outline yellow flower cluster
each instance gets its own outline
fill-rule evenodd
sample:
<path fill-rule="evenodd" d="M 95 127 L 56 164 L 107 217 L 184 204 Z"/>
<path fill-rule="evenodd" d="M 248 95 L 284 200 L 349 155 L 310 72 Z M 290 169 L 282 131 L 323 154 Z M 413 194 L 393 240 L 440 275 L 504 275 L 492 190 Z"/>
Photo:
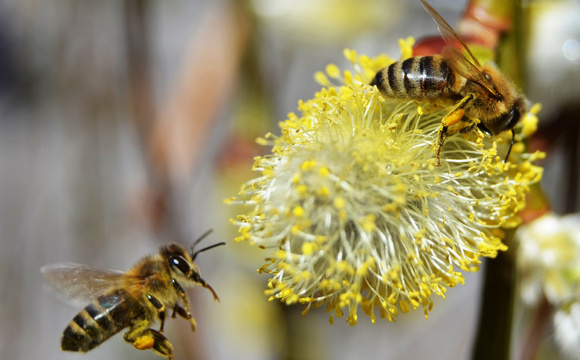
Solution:
<path fill-rule="evenodd" d="M 377 313 L 392 322 L 399 313 L 422 307 L 426 317 L 432 308 L 432 295 L 444 296 L 447 288 L 464 282 L 463 272 L 478 270 L 480 256 L 492 257 L 507 248 L 502 242 L 502 227 L 512 227 L 520 224 L 516 213 L 523 208 L 528 185 L 541 179 L 542 169 L 532 164 L 542 154 L 528 154 L 520 145 L 513 148 L 510 165 L 498 154 L 507 151 L 506 140 L 490 141 L 474 130 L 473 134 L 449 136 L 442 151 L 442 166 L 437 168 L 432 149 L 445 109 L 426 111 L 431 105 L 383 98 L 376 88 L 368 85 L 376 72 L 393 61 L 384 55 L 373 59 L 346 49 L 345 55 L 353 65 L 354 71 L 341 71 L 336 65 L 329 65 L 324 73 L 317 73 L 314 78 L 324 86 L 311 100 L 298 102 L 301 115 L 290 113 L 287 120 L 280 123 L 281 136 L 269 135 L 258 140 L 261 144 L 272 146 L 272 154 L 255 159 L 254 170 L 262 175 L 245 184 L 237 196 L 227 201 L 249 206 L 249 212 L 232 221 L 240 228 L 239 241 L 248 241 L 270 251 L 266 263 L 258 271 L 271 274 L 267 294 L 288 304 L 299 303 L 306 304 L 305 314 L 311 307 L 326 305 L 331 321 L 347 312 L 346 322 L 356 324 L 358 307 L 375 322 Z M 522 127 L 533 128 L 535 114 L 529 114 L 517 128 L 519 141 L 523 136 Z M 404 54 L 408 54 L 412 38 L 401 42 Z"/>

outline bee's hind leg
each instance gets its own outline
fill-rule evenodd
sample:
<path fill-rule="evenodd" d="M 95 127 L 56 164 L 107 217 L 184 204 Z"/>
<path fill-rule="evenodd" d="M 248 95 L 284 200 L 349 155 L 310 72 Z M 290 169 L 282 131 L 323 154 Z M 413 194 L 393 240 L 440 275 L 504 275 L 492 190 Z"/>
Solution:
<path fill-rule="evenodd" d="M 127 332 L 122 336 L 126 341 L 133 344 L 136 349 L 143 350 L 151 349 L 158 354 L 167 358 L 170 360 L 174 360 L 173 346 L 162 333 L 153 329 L 149 328 L 149 321 L 145 320 L 137 323 Z"/>
<path fill-rule="evenodd" d="M 458 102 L 448 114 L 442 119 L 440 128 L 439 128 L 436 141 L 432 148 L 433 152 L 436 157 L 437 161 L 437 166 L 440 167 L 441 165 L 441 154 L 442 148 L 446 139 L 448 135 L 448 128 L 451 126 L 456 124 L 461 121 L 464 117 L 465 113 L 464 109 L 474 96 L 468 95 Z"/>

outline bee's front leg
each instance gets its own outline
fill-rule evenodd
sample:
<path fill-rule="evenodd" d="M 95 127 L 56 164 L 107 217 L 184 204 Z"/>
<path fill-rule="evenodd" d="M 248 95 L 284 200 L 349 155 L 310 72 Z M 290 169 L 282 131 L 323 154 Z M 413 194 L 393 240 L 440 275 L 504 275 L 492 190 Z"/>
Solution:
<path fill-rule="evenodd" d="M 174 318 L 176 313 L 180 315 L 182 317 L 188 320 L 189 320 L 192 325 L 192 331 L 196 331 L 196 322 L 191 313 L 187 310 L 180 306 L 181 305 L 176 304 L 174 308 L 173 316 Z"/>
<path fill-rule="evenodd" d="M 437 161 L 437 166 L 440 167 L 441 165 L 441 154 L 442 148 L 446 139 L 448 135 L 448 128 L 453 125 L 457 124 L 459 122 L 464 118 L 465 112 L 464 108 L 466 107 L 469 102 L 473 99 L 473 95 L 468 95 L 458 102 L 448 114 L 442 119 L 440 127 L 438 133 L 437 138 L 432 148 L 433 152 L 436 157 Z"/>
<path fill-rule="evenodd" d="M 171 316 L 175 317 L 176 312 L 181 316 L 189 320 L 192 328 L 192 331 L 196 331 L 197 325 L 195 320 L 190 312 L 190 305 L 189 300 L 184 290 L 181 286 L 176 280 L 172 280 L 173 285 L 175 290 L 176 290 L 180 297 L 182 302 L 183 302 L 184 308 L 183 308 L 177 304 L 175 305 L 173 315 Z"/>
<path fill-rule="evenodd" d="M 127 342 L 132 343 L 136 349 L 143 350 L 151 349 L 158 354 L 167 358 L 170 360 L 174 360 L 173 346 L 162 333 L 148 327 L 150 322 L 146 320 L 142 320 L 131 327 L 129 331 L 124 334 L 123 337 Z"/>

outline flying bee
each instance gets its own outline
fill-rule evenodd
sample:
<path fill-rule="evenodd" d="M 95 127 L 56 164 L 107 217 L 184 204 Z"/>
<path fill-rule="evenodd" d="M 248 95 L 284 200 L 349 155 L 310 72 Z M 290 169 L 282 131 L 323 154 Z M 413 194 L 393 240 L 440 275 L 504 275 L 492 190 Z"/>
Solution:
<path fill-rule="evenodd" d="M 150 255 L 144 258 L 126 272 L 105 269 L 70 263 L 59 263 L 45 266 L 40 269 L 50 288 L 55 291 L 66 301 L 73 303 L 91 303 L 76 315 L 63 332 L 61 347 L 64 351 L 86 352 L 98 346 L 111 337 L 125 328 L 130 328 L 122 337 L 139 350 L 151 349 L 158 354 L 172 360 L 174 359 L 173 346 L 163 334 L 166 315 L 166 311 L 173 310 L 172 319 L 177 315 L 189 320 L 193 332 L 196 330 L 196 323 L 190 312 L 190 302 L 182 286 L 201 285 L 211 291 L 216 301 L 220 301 L 213 288 L 202 279 L 198 266 L 193 263 L 199 253 L 226 243 L 221 242 L 194 252 L 194 246 L 206 236 L 210 232 L 206 232 L 191 248 L 189 252 L 182 245 L 174 243 L 159 247 L 157 254 Z M 160 328 L 156 331 L 149 326 L 158 318 L 160 322 Z"/>
<path fill-rule="evenodd" d="M 441 166 L 440 156 L 446 137 L 454 132 L 448 128 L 461 122 L 460 132 L 465 133 L 470 131 L 476 126 L 484 133 L 490 136 L 494 136 L 508 130 L 512 131 L 512 137 L 506 157 L 506 162 L 513 146 L 515 134 L 513 129 L 526 111 L 525 100 L 523 96 L 515 87 L 512 82 L 491 63 L 480 64 L 466 45 L 452 28 L 425 0 L 421 0 L 422 4 L 435 21 L 446 45 L 441 55 L 419 56 L 395 62 L 378 72 L 371 83 L 386 97 L 429 101 L 437 105 L 447 106 L 454 104 L 449 112 L 442 120 L 438 135 L 433 147 L 433 152 L 437 159 L 437 166 Z"/>

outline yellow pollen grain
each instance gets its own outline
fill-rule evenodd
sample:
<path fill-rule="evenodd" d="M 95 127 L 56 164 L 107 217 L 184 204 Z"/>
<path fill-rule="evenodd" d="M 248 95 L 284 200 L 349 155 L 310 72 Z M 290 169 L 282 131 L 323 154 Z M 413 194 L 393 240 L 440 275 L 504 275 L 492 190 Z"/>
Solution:
<path fill-rule="evenodd" d="M 291 229 L 291 234 L 293 235 L 297 235 L 301 233 L 303 231 L 301 227 L 297 225 L 294 225 Z"/>
<path fill-rule="evenodd" d="M 394 187 L 394 192 L 406 193 L 405 192 L 407 191 L 407 187 L 402 183 L 398 184 Z"/>
<path fill-rule="evenodd" d="M 300 185 L 296 187 L 296 189 L 297 193 L 301 196 L 303 196 L 307 194 L 308 187 L 305 185 Z"/>
<path fill-rule="evenodd" d="M 315 245 L 309 242 L 305 242 L 302 246 L 302 253 L 305 255 L 309 255 L 313 254 L 315 247 Z"/>
<path fill-rule="evenodd" d="M 529 113 L 531 113 L 535 115 L 539 113 L 541 111 L 542 107 L 541 103 L 536 103 L 530 108 Z"/>
<path fill-rule="evenodd" d="M 329 171 L 328 168 L 323 166 L 323 167 L 320 168 L 319 172 L 322 177 L 325 177 L 329 175 Z"/>
<path fill-rule="evenodd" d="M 408 300 L 403 300 L 399 301 L 399 307 L 403 313 L 408 313 L 410 310 L 410 305 Z"/>
<path fill-rule="evenodd" d="M 300 167 L 302 171 L 307 171 L 311 170 L 316 167 L 316 161 L 314 160 L 307 160 L 303 162 Z"/>
<path fill-rule="evenodd" d="M 304 210 L 301 206 L 298 206 L 294 208 L 292 212 L 295 217 L 303 217 L 305 215 L 305 211 Z"/>
<path fill-rule="evenodd" d="M 367 275 L 368 273 L 368 265 L 366 264 L 362 264 L 356 271 L 356 275 L 359 276 L 363 277 Z"/>
<path fill-rule="evenodd" d="M 138 337 L 133 343 L 134 347 L 140 350 L 144 350 L 149 349 L 153 347 L 155 343 L 155 340 L 151 337 L 147 335 L 143 335 L 145 336 Z"/>
<path fill-rule="evenodd" d="M 330 83 L 327 77 L 323 72 L 319 71 L 317 71 L 314 76 L 315 81 L 319 84 L 323 86 L 329 86 L 330 84 Z"/>
<path fill-rule="evenodd" d="M 351 72 L 347 70 L 345 70 L 343 74 L 345 83 L 349 84 L 353 82 L 353 76 Z"/>
<path fill-rule="evenodd" d="M 528 120 L 523 122 L 522 133 L 525 137 L 529 137 L 530 136 L 536 132 L 538 127 L 538 121 L 537 117 L 533 116 L 530 116 L 526 118 L 530 119 Z"/>
<path fill-rule="evenodd" d="M 336 197 L 334 200 L 334 205 L 338 210 L 343 209 L 346 205 L 346 203 L 344 199 L 340 197 Z"/>
<path fill-rule="evenodd" d="M 406 203 L 406 198 L 403 196 L 398 196 L 397 198 L 396 196 L 394 203 L 398 204 L 399 205 L 405 205 Z"/>
<path fill-rule="evenodd" d="M 362 219 L 361 224 L 363 228 L 366 232 L 372 232 L 376 227 L 375 223 L 376 217 L 374 214 L 370 214 L 368 215 Z"/>
<path fill-rule="evenodd" d="M 330 195 L 330 191 L 328 187 L 324 186 L 317 190 L 317 194 L 322 197 L 326 197 Z"/>
<path fill-rule="evenodd" d="M 355 50 L 349 49 L 344 49 L 343 53 L 346 58 L 352 63 L 355 63 L 357 59 L 357 53 Z"/>
<path fill-rule="evenodd" d="M 413 56 L 413 48 L 412 48 L 415 43 L 415 39 L 410 36 L 405 39 L 399 39 L 399 45 L 401 49 L 401 59 L 407 59 Z"/>
<path fill-rule="evenodd" d="M 524 143 L 519 142 L 515 144 L 514 144 L 512 148 L 512 152 L 516 154 L 518 154 L 523 153 L 526 149 L 526 147 Z"/>
<path fill-rule="evenodd" d="M 332 78 L 339 78 L 341 73 L 341 71 L 338 66 L 337 66 L 334 64 L 328 64 L 325 69 L 327 74 Z"/>

